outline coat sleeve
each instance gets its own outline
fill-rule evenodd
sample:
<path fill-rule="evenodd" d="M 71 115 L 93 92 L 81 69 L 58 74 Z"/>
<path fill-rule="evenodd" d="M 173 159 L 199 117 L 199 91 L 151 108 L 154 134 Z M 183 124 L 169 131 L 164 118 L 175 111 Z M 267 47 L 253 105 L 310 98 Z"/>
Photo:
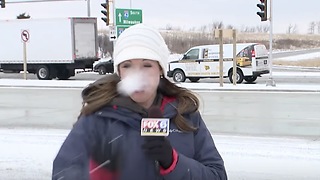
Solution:
<path fill-rule="evenodd" d="M 92 149 L 96 141 L 95 136 L 94 121 L 91 117 L 81 117 L 74 125 L 67 137 L 63 143 L 56 157 L 53 162 L 52 180 L 89 180 L 89 158 L 91 153 L 91 149 Z"/>
<path fill-rule="evenodd" d="M 198 125 L 198 130 L 194 134 L 194 138 L 195 154 L 193 158 L 190 158 L 178 153 L 178 160 L 176 165 L 173 171 L 163 177 L 167 180 L 227 180 L 227 175 L 225 169 L 223 160 L 215 146 L 211 135 L 199 113 L 197 112 L 190 116 L 190 118 L 196 118 Z"/>

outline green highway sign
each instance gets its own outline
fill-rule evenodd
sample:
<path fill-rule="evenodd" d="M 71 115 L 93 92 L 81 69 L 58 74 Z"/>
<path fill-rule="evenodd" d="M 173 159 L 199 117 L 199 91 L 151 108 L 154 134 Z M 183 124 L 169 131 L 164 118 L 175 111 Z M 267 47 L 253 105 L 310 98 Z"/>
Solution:
<path fill-rule="evenodd" d="M 142 23 L 142 10 L 136 9 L 116 9 L 115 15 L 116 21 L 116 26 L 129 26 L 137 24 Z"/>
<path fill-rule="evenodd" d="M 118 38 L 120 34 L 126 29 L 130 27 L 131 26 L 116 26 L 117 33 L 116 31 L 117 36 Z"/>

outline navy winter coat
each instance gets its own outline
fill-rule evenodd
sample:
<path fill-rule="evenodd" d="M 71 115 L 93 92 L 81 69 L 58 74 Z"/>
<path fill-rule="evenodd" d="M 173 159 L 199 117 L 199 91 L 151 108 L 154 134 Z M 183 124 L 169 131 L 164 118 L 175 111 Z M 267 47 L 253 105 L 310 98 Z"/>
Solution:
<path fill-rule="evenodd" d="M 184 116 L 192 125 L 198 128 L 195 132 L 186 133 L 179 131 L 177 127 L 174 123 L 170 122 L 170 133 L 168 139 L 177 155 L 176 160 L 176 164 L 173 165 L 173 169 L 168 172 L 161 172 L 157 169 L 154 161 L 149 159 L 144 153 L 141 147 L 144 141 L 143 137 L 140 136 L 140 121 L 146 114 L 133 101 L 129 103 L 119 103 L 117 102 L 105 107 L 91 115 L 81 117 L 75 124 L 62 146 L 53 163 L 53 169 L 52 180 L 87 180 L 99 179 L 95 174 L 103 171 L 108 172 L 109 176 L 102 178 L 106 180 L 116 179 L 125 180 L 155 180 L 159 179 L 170 180 L 226 180 L 227 177 L 223 161 L 214 144 L 213 140 L 198 111 Z M 174 99 L 164 98 L 161 108 L 165 118 L 173 118 L 177 112 L 175 106 L 177 104 Z M 89 164 L 102 165 L 96 169 L 89 168 Z"/>

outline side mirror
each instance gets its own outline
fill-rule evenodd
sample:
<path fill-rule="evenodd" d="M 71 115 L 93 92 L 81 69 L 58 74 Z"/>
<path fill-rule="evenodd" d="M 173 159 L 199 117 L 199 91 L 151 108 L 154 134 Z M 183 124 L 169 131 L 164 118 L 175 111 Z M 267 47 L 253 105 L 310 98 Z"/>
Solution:
<path fill-rule="evenodd" d="M 188 57 L 185 53 L 182 58 L 183 59 L 188 59 Z"/>

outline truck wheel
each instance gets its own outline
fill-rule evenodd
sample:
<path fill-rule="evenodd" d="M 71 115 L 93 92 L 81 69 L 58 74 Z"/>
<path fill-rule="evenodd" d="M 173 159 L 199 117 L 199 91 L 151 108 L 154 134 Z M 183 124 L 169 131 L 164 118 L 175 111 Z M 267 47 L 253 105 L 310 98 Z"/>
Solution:
<path fill-rule="evenodd" d="M 188 79 L 192 82 L 197 82 L 201 79 L 199 78 L 193 77 Z"/>
<path fill-rule="evenodd" d="M 246 76 L 245 75 L 244 80 L 249 83 L 253 83 L 257 78 L 257 76 Z"/>
<path fill-rule="evenodd" d="M 243 82 L 244 78 L 244 76 L 241 70 L 239 69 L 237 69 L 236 74 L 237 72 L 236 77 L 236 83 L 239 84 Z M 233 79 L 232 75 L 233 77 L 233 72 L 231 68 L 228 78 L 229 76 L 229 80 L 232 84 L 233 83 Z"/>
<path fill-rule="evenodd" d="M 105 67 L 104 66 L 100 66 L 98 69 L 99 76 L 100 75 L 105 75 L 107 71 Z"/>
<path fill-rule="evenodd" d="M 185 82 L 186 78 L 184 72 L 180 70 L 175 70 L 173 74 L 173 78 L 174 82 Z"/>
<path fill-rule="evenodd" d="M 37 76 L 39 80 L 48 80 L 52 79 L 50 75 L 50 71 L 48 67 L 49 66 L 44 65 L 40 65 L 37 69 L 36 74 L 37 72 Z"/>

